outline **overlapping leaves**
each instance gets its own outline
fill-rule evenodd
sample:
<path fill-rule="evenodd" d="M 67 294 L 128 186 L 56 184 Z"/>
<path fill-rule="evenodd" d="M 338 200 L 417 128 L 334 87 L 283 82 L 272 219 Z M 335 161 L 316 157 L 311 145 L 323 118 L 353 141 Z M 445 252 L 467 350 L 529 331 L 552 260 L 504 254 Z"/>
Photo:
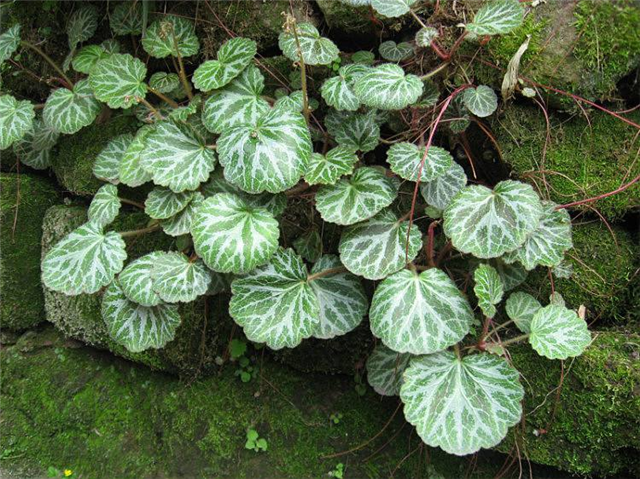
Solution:
<path fill-rule="evenodd" d="M 60 133 L 71 134 L 75 133 L 84 127 L 93 123 L 101 109 L 100 103 L 95 99 L 88 80 L 84 79 L 75 84 L 72 91 L 66 88 L 60 88 L 53 91 L 48 98 L 45 104 L 43 115 L 45 123 Z"/>
<path fill-rule="evenodd" d="M 236 37 L 225 42 L 218 51 L 218 56 L 216 60 L 210 60 L 203 63 L 198 67 L 194 73 L 193 80 L 195 87 L 202 91 L 208 91 L 221 88 L 239 75 L 251 62 L 257 51 L 256 43 L 252 40 L 240 37 Z"/>

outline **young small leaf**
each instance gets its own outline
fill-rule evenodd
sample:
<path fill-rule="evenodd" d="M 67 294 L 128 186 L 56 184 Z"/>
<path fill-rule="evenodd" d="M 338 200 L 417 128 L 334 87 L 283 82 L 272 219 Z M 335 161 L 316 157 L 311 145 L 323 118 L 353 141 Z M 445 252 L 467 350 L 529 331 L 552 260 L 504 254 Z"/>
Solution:
<path fill-rule="evenodd" d="M 150 307 L 159 305 L 163 302 L 160 297 L 153 288 L 153 282 L 151 274 L 160 257 L 164 254 L 160 251 L 155 251 L 139 258 L 128 264 L 120 273 L 118 277 L 118 283 L 124 295 L 130 300 L 143 306 Z"/>
<path fill-rule="evenodd" d="M 121 205 L 116 185 L 106 184 L 99 188 L 91 202 L 88 211 L 88 217 L 91 222 L 103 227 L 113 222 L 118 215 Z"/>
<path fill-rule="evenodd" d="M 84 47 L 76 54 L 72 60 L 72 66 L 75 71 L 82 73 L 89 74 L 94 65 L 99 61 L 110 56 L 110 53 L 106 52 L 100 45 L 89 45 Z"/>
<path fill-rule="evenodd" d="M 378 144 L 380 139 L 380 126 L 376 121 L 376 115 L 375 111 L 369 111 L 365 113 L 359 113 L 343 112 L 332 110 L 327 115 L 325 119 L 327 130 L 334 138 L 339 145 L 364 152 L 372 151 Z"/>
<path fill-rule="evenodd" d="M 229 40 L 222 45 L 218 51 L 218 56 L 217 60 L 210 60 L 203 63 L 194 71 L 193 80 L 194 86 L 200 90 L 205 92 L 223 87 L 240 74 L 251 62 L 257 51 L 257 44 L 252 40 L 240 37 L 236 37 Z"/>
<path fill-rule="evenodd" d="M 414 51 L 412 45 L 407 42 L 402 42 L 398 44 L 393 40 L 389 40 L 379 44 L 379 52 L 382 58 L 385 60 L 393 62 L 399 62 L 407 59 L 414 55 Z"/>
<path fill-rule="evenodd" d="M 495 0 L 486 4 L 479 9 L 474 18 L 473 22 L 467 25 L 466 29 L 470 32 L 479 36 L 486 35 L 493 35 L 509 33 L 522 24 L 524 16 L 524 8 L 518 0 Z"/>
<path fill-rule="evenodd" d="M 392 350 L 382 344 L 378 344 L 373 351 L 367 360 L 366 364 L 368 384 L 379 394 L 383 396 L 391 396 L 398 395 L 402 382 L 402 376 L 412 356 L 409 354 L 402 354 Z"/>
<path fill-rule="evenodd" d="M 437 28 L 427 26 L 420 29 L 417 33 L 415 39 L 417 45 L 421 47 L 431 47 L 431 42 L 437 38 L 439 34 Z"/>
<path fill-rule="evenodd" d="M 191 200 L 184 209 L 167 219 L 160 222 L 160 224 L 166 235 L 177 237 L 189 234 L 192 229 L 196 212 L 204 201 L 204 197 L 200 192 L 196 191 Z"/>
<path fill-rule="evenodd" d="M 326 185 L 331 185 L 336 183 L 342 176 L 350 174 L 358 160 L 357 156 L 352 148 L 344 146 L 338 146 L 328 151 L 325 155 L 317 153 L 313 153 L 306 171 L 304 178 L 307 183 L 311 185 L 319 184 Z"/>
<path fill-rule="evenodd" d="M 140 2 L 130 2 L 126 1 L 116 6 L 109 16 L 111 29 L 115 35 L 121 36 L 126 35 L 138 35 L 142 33 L 143 25 L 143 14 Z"/>
<path fill-rule="evenodd" d="M 156 72 L 150 77 L 149 82 L 149 86 L 153 89 L 161 93 L 169 93 L 173 91 L 180 86 L 180 81 L 179 77 L 176 73 Z"/>
<path fill-rule="evenodd" d="M 538 310 L 531 319 L 529 342 L 537 353 L 550 359 L 564 359 L 571 357 L 579 356 L 589 344 L 592 339 L 586 323 L 584 319 L 580 318 L 576 312 L 568 309 L 564 306 L 556 304 L 551 304 Z"/>
<path fill-rule="evenodd" d="M 375 60 L 375 54 L 370 51 L 361 50 L 353 53 L 351 57 L 351 61 L 357 64 L 368 65 L 372 65 Z M 369 0 L 364 0 L 367 1 Z"/>
<path fill-rule="evenodd" d="M 465 105 L 472 113 L 478 117 L 487 117 L 497 110 L 497 96 L 491 88 L 485 85 L 481 85 L 476 88 L 468 88 L 463 93 L 463 100 Z"/>
<path fill-rule="evenodd" d="M 409 13 L 411 6 L 418 0 L 371 0 L 371 5 L 376 12 L 386 17 L 392 18 L 401 16 Z"/>
<path fill-rule="evenodd" d="M 93 173 L 99 179 L 115 184 L 120 183 L 119 176 L 120 166 L 126 152 L 134 138 L 132 134 L 127 133 L 118 136 L 109 141 L 107 145 L 98 155 L 93 165 Z"/>
<path fill-rule="evenodd" d="M 307 261 L 313 263 L 317 262 L 321 257 L 323 248 L 322 239 L 320 235 L 316 229 L 312 229 L 298 237 L 293 241 L 292 245 L 297 254 Z"/>
<path fill-rule="evenodd" d="M 452 162 L 451 167 L 445 171 L 442 175 L 435 177 L 433 180 L 422 183 L 421 181 L 420 189 L 422 196 L 429 205 L 437 208 L 443 210 L 447 208 L 453 199 L 465 186 L 467 182 L 467 178 L 463 168 L 459 164 Z"/>
<path fill-rule="evenodd" d="M 43 118 L 46 124 L 60 133 L 71 134 L 75 133 L 84 127 L 91 124 L 95 120 L 101 109 L 100 103 L 95 99 L 88 80 L 84 79 L 75 84 L 73 91 L 66 88 L 59 88 L 53 91 L 48 98 L 43 111 Z"/>
<path fill-rule="evenodd" d="M 397 110 L 402 109 L 416 102 L 423 92 L 423 83 L 416 75 L 406 75 L 402 68 L 394 64 L 382 64 L 360 77 L 354 88 L 355 93 L 361 103 L 369 107 L 387 110 Z"/>
<path fill-rule="evenodd" d="M 148 27 L 142 40 L 142 45 L 145 51 L 150 55 L 156 58 L 164 58 L 170 55 L 177 58 L 178 52 L 182 58 L 197 55 L 200 47 L 193 22 L 185 18 L 172 15 L 166 15 L 153 23 Z"/>
<path fill-rule="evenodd" d="M 421 169 L 422 162 L 426 148 L 424 147 L 419 147 L 412 143 L 406 142 L 401 142 L 391 146 L 387 153 L 387 161 L 391 167 L 391 170 L 403 178 L 410 181 L 418 181 L 419 172 L 421 182 L 430 182 L 442 176 L 450 170 L 453 166 L 453 159 L 450 153 L 446 150 L 442 148 L 434 146 L 430 146 L 427 156 Z"/>
<path fill-rule="evenodd" d="M 279 46 L 286 57 L 295 62 L 300 61 L 300 54 L 303 60 L 306 65 L 327 65 L 338 59 L 339 51 L 335 44 L 330 40 L 321 36 L 315 26 L 310 23 L 302 22 L 291 28 L 292 31 L 283 31 L 279 36 Z M 293 28 L 297 29 L 294 34 Z"/>
<path fill-rule="evenodd" d="M 201 260 L 192 261 L 182 253 L 174 252 L 164 252 L 158 256 L 152 269 L 151 274 L 153 288 L 163 301 L 170 303 L 183 302 L 191 302 L 207 292 L 211 277 L 210 273 Z"/>
<path fill-rule="evenodd" d="M 352 64 L 341 67 L 338 71 L 338 75 L 330 78 L 325 81 L 321 88 L 321 94 L 326 103 L 337 110 L 355 111 L 359 108 L 360 103 L 353 89 L 355 82 L 365 73 L 370 69 L 366 65 Z"/>
<path fill-rule="evenodd" d="M 495 306 L 502 300 L 504 293 L 504 288 L 497 270 L 491 266 L 483 263 L 474 271 L 474 292 L 478 300 L 478 305 L 481 309 L 484 315 L 490 318 L 494 317 L 497 311 Z"/>
<path fill-rule="evenodd" d="M 15 142 L 21 140 L 33 127 L 33 123 L 35 116 L 34 106 L 29 101 L 23 100 L 19 101 L 10 95 L 0 95 L 0 150 L 4 150 L 10 146 Z"/>
<path fill-rule="evenodd" d="M 20 44 L 20 31 L 21 27 L 20 24 L 15 24 L 0 35 L 0 65 L 10 58 L 15 52 Z"/>
<path fill-rule="evenodd" d="M 530 325 L 534 316 L 542 307 L 539 301 L 528 293 L 520 292 L 515 292 L 510 295 L 506 302 L 506 307 L 505 307 L 507 315 L 523 333 L 531 333 Z"/>
<path fill-rule="evenodd" d="M 89 78 L 89 82 L 96 98 L 101 101 L 106 102 L 110 108 L 122 108 L 126 109 L 137 103 L 139 98 L 145 98 L 147 87 L 144 81 L 147 71 L 145 64 L 128 54 L 113 54 L 107 58 L 99 61 L 92 68 Z"/>
<path fill-rule="evenodd" d="M 195 192 L 191 191 L 186 191 L 179 193 L 175 193 L 168 188 L 160 187 L 155 187 L 149 194 L 145 202 L 145 213 L 152 218 L 157 219 L 167 219 L 175 215 L 184 209 L 192 199 Z"/>

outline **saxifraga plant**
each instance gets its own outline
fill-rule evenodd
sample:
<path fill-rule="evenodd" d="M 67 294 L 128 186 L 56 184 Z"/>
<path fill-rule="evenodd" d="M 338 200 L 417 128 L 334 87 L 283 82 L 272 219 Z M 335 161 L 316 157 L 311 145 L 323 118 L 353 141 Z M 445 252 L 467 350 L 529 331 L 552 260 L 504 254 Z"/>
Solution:
<path fill-rule="evenodd" d="M 88 222 L 70 233 L 49 251 L 41 265 L 44 286 L 67 295 L 102 293 L 102 315 L 113 339 L 132 351 L 164 347 L 181 323 L 177 304 L 231 289 L 230 314 L 249 340 L 276 349 L 293 348 L 306 338 L 331 338 L 352 331 L 368 313 L 372 334 L 382 341 L 368 359 L 368 381 L 382 395 L 400 395 L 406 417 L 426 444 L 460 456 L 497 445 L 521 417 L 524 391 L 517 371 L 506 357 L 509 344 L 527 340 L 539 354 L 556 360 L 580 355 L 591 340 L 585 320 L 555 296 L 546 307 L 525 292 L 514 291 L 506 299 L 507 323 L 494 324 L 498 305 L 523 282 L 528 272 L 539 266 L 563 270 L 563 254 L 572 247 L 570 217 L 564 208 L 541 199 L 529 185 L 508 179 L 492 187 L 468 183 L 465 173 L 446 149 L 432 144 L 435 132 L 448 109 L 456 111 L 450 128 L 464 129 L 470 117 L 487 117 L 497 109 L 497 96 L 489 86 L 458 85 L 443 101 L 430 80 L 442 67 L 422 76 L 406 73 L 399 63 L 426 47 L 447 61 L 462 40 L 506 33 L 521 24 L 525 8 L 515 0 L 496 0 L 481 7 L 448 53 L 437 44 L 438 30 L 425 24 L 412 9 L 417 0 L 343 0 L 347 3 L 368 4 L 386 18 L 411 13 L 423 26 L 412 43 L 383 42 L 378 53 L 388 62 L 376 60 L 371 52 L 342 53 L 312 25 L 287 18 L 278 44 L 297 69 L 290 90 L 279 90 L 273 99 L 263 95 L 264 77 L 255 59 L 256 42 L 234 37 L 221 46 L 215 59 L 200 64 L 189 81 L 182 60 L 200 51 L 194 25 L 185 18 L 166 14 L 149 24 L 141 43 L 146 53 L 155 58 L 172 57 L 178 71 L 149 73 L 141 60 L 119 52 L 117 40 L 76 48 L 92 36 L 98 23 L 95 7 L 81 6 L 69 21 L 70 66 L 85 77 L 74 82 L 59 68 L 65 87 L 52 91 L 38 119 L 33 105 L 7 94 L 0 96 L 1 148 L 13 146 L 23 162 L 34 168 L 47 168 L 50 152 L 59 134 L 72 134 L 95 121 L 102 108 L 133 110 L 142 124 L 137 133 L 115 137 L 97 158 L 93 173 L 105 182 L 91 202 Z M 143 230 L 120 232 L 109 230 L 123 203 L 117 186 L 137 187 L 148 182 L 155 184 L 143 207 L 151 221 Z M 381 139 L 381 126 L 390 120 L 390 111 L 427 109 L 438 113 L 426 143 L 422 135 Z M 312 203 L 321 219 L 287 248 L 281 246 L 280 219 L 294 196 Z M 156 251 L 126 264 L 125 238 L 160 229 L 177 238 L 175 251 Z M 140 3 L 117 5 L 109 20 L 116 35 L 142 34 Z M 453 253 L 471 264 L 478 318 L 461 286 L 467 279 L 442 265 Z M 6 61 L 20 46 L 39 49 L 21 40 L 18 24 L 0 36 L 0 58 Z M 318 89 L 325 106 L 308 96 L 308 75 L 323 68 L 333 74 Z M 339 245 L 328 251 L 320 233 L 326 225 L 340 232 Z M 366 153 L 389 143 L 385 166 Z M 502 341 L 496 333 L 511 325 L 523 334 Z M 370 302 L 362 281 L 376 282 Z"/>

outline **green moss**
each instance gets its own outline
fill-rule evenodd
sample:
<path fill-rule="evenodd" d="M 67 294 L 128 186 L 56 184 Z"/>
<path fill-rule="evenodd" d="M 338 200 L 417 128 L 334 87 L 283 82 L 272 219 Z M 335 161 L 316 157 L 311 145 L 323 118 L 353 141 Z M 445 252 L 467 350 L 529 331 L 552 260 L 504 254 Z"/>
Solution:
<path fill-rule="evenodd" d="M 492 39 L 487 45 L 487 49 L 496 65 L 505 67 L 513 57 L 524 42 L 530 36 L 528 48 L 521 58 L 521 63 L 524 64 L 538 55 L 543 47 L 544 36 L 543 35 L 547 20 L 537 20 L 533 15 L 529 15 L 525 19 L 522 25 L 512 32 L 505 35 L 499 35 Z"/>
<path fill-rule="evenodd" d="M 318 0 L 317 4 L 332 35 L 339 34 L 346 35 L 363 34 L 375 34 L 375 24 L 372 20 L 369 7 L 353 7 L 337 1 L 329 0 Z"/>
<path fill-rule="evenodd" d="M 512 105 L 494 123 L 494 131 L 505 161 L 511 165 L 514 174 L 531 183 L 545 196 L 558 203 L 563 204 L 600 195 L 617 189 L 624 181 L 640 174 L 640 163 L 637 159 L 636 129 L 605 112 L 593 111 L 589 113 L 589 123 L 580 115 L 569 118 L 550 113 L 550 137 L 544 152 L 547 129 L 544 113 L 534 106 Z M 640 188 L 630 188 L 625 191 L 579 208 L 584 211 L 591 211 L 590 207 L 595 207 L 609 220 L 618 219 L 631 209 L 640 206 Z M 640 112 L 628 115 L 632 121 L 640 122 Z"/>
<path fill-rule="evenodd" d="M 44 320 L 44 300 L 40 280 L 40 259 L 43 215 L 48 208 L 60 200 L 60 195 L 49 181 L 43 178 L 26 175 L 2 174 L 0 178 L 0 240 L 0 289 L 2 296 L 0 303 L 0 327 L 15 330 L 22 330 L 30 328 Z"/>
<path fill-rule="evenodd" d="M 65 190 L 81 196 L 92 196 L 103 183 L 94 176 L 92 170 L 94 162 L 97 156 L 112 138 L 120 134 L 136 132 L 137 122 L 134 117 L 121 115 L 105 123 L 96 123 L 84 128 L 75 134 L 62 136 L 58 143 L 57 154 L 53 156 L 52 167 L 61 185 Z"/>
<path fill-rule="evenodd" d="M 534 462 L 551 465 L 576 473 L 606 475 L 620 474 L 624 477 L 637 477 L 640 473 L 640 381 L 640 336 L 613 332 L 599 332 L 591 345 L 581 357 L 564 362 L 564 380 L 561 374 L 562 362 L 547 360 L 538 356 L 527 344 L 510 349 L 514 364 L 524 377 L 526 422 L 523 429 L 514 429 L 499 448 L 504 451 L 510 450 L 515 438 L 519 442 L 521 454 Z M 559 397 L 555 391 L 560 384 Z"/>

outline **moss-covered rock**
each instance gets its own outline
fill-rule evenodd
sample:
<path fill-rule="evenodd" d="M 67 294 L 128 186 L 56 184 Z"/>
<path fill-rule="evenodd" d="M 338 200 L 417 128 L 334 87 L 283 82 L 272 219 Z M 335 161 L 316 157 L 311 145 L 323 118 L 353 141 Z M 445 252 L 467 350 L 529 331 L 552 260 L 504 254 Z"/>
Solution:
<path fill-rule="evenodd" d="M 359 34 L 374 34 L 375 30 L 375 25 L 371 10 L 369 6 L 358 7 L 354 7 L 338 1 L 328 0 L 317 0 L 317 4 L 332 35 L 336 34 L 348 34 L 352 35 Z"/>
<path fill-rule="evenodd" d="M 125 358 L 148 365 L 153 368 L 186 375 L 206 372 L 215 369 L 215 358 L 218 353 L 217 341 L 220 324 L 227 321 L 225 313 L 226 304 L 217 304 L 222 298 L 215 297 L 204 297 L 195 302 L 180 305 L 182 324 L 177 330 L 175 339 L 159 350 L 152 349 L 139 353 L 133 353 L 111 340 L 101 315 L 101 294 L 69 296 L 49 290 L 45 287 L 45 299 L 46 319 L 51 322 L 68 336 L 98 347 L 107 349 Z M 54 206 L 47 211 L 43 225 L 43 256 L 57 241 L 87 220 L 86 208 L 77 206 Z M 160 232 L 156 232 L 141 238 L 128 239 L 127 253 L 130 260 L 154 250 L 166 250 L 174 240 Z M 113 228 L 118 231 L 134 230 L 144 227 L 149 218 L 142 213 L 123 213 L 114 224 Z"/>
<path fill-rule="evenodd" d="M 524 409 L 526 416 L 522 426 L 514 429 L 498 449 L 510 452 L 516 439 L 519 444 L 520 454 L 534 462 L 550 465 L 579 474 L 610 475 L 619 474 L 623 477 L 640 477 L 640 336 L 636 334 L 624 334 L 613 332 L 599 332 L 594 335 L 594 341 L 581 357 L 563 362 L 540 358 L 527 344 L 510 348 L 514 365 L 523 374 L 525 391 Z"/>
<path fill-rule="evenodd" d="M 59 193 L 50 182 L 44 178 L 26 175 L 2 174 L 0 178 L 0 272 L 0 289 L 2 296 L 0 303 L 0 327 L 15 330 L 24 330 L 36 325 L 44 320 L 44 299 L 40 279 L 40 264 L 42 229 L 42 219 L 47 209 L 61 200 Z"/>
<path fill-rule="evenodd" d="M 137 127 L 137 120 L 131 116 L 120 115 L 104 123 L 96 123 L 84 128 L 74 135 L 67 135 L 60 138 L 57 147 L 58 153 L 52 157 L 52 168 L 61 186 L 66 190 L 77 195 L 86 196 L 92 196 L 103 183 L 93 175 L 93 165 L 97 156 L 112 138 L 124 133 L 134 133 Z"/>
<path fill-rule="evenodd" d="M 533 184 L 542 195 L 560 204 L 564 204 L 610 192 L 640 174 L 640 163 L 637 159 L 636 129 L 614 117 L 603 112 L 595 111 L 589 113 L 589 122 L 581 115 L 567 118 L 557 114 L 550 114 L 550 136 L 544 153 L 547 128 L 543 112 L 534 106 L 512 105 L 494 123 L 494 132 L 505 161 L 511 165 L 514 175 Z M 640 188 L 632 187 L 622 192 L 578 208 L 583 211 L 593 211 L 589 208 L 596 207 L 608 220 L 618 219 L 631 209 L 640 207 Z M 628 115 L 632 121 L 640 122 L 640 112 Z"/>

